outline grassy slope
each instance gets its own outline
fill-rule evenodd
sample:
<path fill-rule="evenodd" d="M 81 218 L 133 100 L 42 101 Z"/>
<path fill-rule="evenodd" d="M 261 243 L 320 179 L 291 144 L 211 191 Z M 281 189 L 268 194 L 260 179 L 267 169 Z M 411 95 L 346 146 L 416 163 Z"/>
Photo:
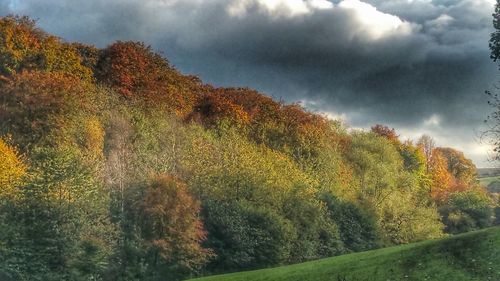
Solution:
<path fill-rule="evenodd" d="M 253 271 L 207 277 L 193 280 L 204 281 L 216 280 L 227 281 L 259 280 L 274 281 L 280 280 L 293 281 L 349 281 L 368 280 L 372 281 L 405 280 L 449 280 L 458 281 L 487 280 L 500 281 L 500 228 L 496 227 L 437 240 L 433 240 L 412 244 L 346 255 L 309 262 L 293 265 Z"/>
<path fill-rule="evenodd" d="M 500 176 L 496 176 L 492 177 L 489 177 L 479 178 L 480 185 L 481 184 L 485 186 L 488 186 L 492 181 L 496 180 L 500 180 Z"/>

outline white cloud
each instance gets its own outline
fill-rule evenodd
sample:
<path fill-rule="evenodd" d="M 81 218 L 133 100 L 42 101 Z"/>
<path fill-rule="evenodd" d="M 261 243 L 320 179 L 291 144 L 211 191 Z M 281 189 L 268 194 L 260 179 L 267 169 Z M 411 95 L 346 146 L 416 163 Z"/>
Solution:
<path fill-rule="evenodd" d="M 324 113 L 328 119 L 335 120 L 339 120 L 343 122 L 348 122 L 348 117 L 346 113 L 327 112 Z"/>
<path fill-rule="evenodd" d="M 441 14 L 441 15 L 434 19 L 426 22 L 425 25 L 426 27 L 433 28 L 440 28 L 438 29 L 444 28 L 450 24 L 454 19 L 454 18 L 449 15 L 445 14 Z"/>
<path fill-rule="evenodd" d="M 310 1 L 315 3 L 308 4 L 309 1 L 297 0 L 236 0 L 229 3 L 226 9 L 229 15 L 236 17 L 244 17 L 247 13 L 248 9 L 256 5 L 261 9 L 267 12 L 276 16 L 293 16 L 305 14 L 311 12 L 311 8 L 318 8 L 325 1 Z"/>
<path fill-rule="evenodd" d="M 251 8 L 257 7 L 261 12 L 268 13 L 276 17 L 292 17 L 308 15 L 321 10 L 329 10 L 336 12 L 347 13 L 354 17 L 358 24 L 353 31 L 353 35 L 364 38 L 368 35 L 372 39 L 378 39 L 390 34 L 401 34 L 406 35 L 411 33 L 417 25 L 402 20 L 397 16 L 379 11 L 377 8 L 367 3 L 357 0 L 343 0 L 336 6 L 332 2 L 325 0 L 244 0 L 236 1 L 237 0 L 227 3 L 226 10 L 231 17 L 245 17 Z"/>
<path fill-rule="evenodd" d="M 414 27 L 410 23 L 403 21 L 397 16 L 381 12 L 371 5 L 357 0 L 344 0 L 338 4 L 338 7 L 345 10 L 353 12 L 357 20 L 360 24 L 359 28 L 369 34 L 373 39 L 377 39 L 389 34 L 399 33 L 400 34 L 410 34 Z"/>
<path fill-rule="evenodd" d="M 334 7 L 333 3 L 329 1 L 323 0 L 313 0 L 308 3 L 311 7 L 318 9 L 330 9 Z"/>
<path fill-rule="evenodd" d="M 441 121 L 441 120 L 440 116 L 436 114 L 432 114 L 431 116 L 423 121 L 424 126 L 427 127 L 435 127 L 440 125 Z"/>

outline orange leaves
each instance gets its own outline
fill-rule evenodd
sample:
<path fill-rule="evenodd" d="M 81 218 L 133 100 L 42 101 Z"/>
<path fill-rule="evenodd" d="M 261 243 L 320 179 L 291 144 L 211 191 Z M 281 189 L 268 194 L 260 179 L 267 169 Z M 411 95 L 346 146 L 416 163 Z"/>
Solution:
<path fill-rule="evenodd" d="M 1 70 L 1 75 L 10 75 L 22 69 L 33 69 L 42 46 L 42 42 L 46 36 L 45 34 L 35 27 L 35 22 L 25 17 L 20 18 L 12 17 L 4 17 L 0 19 L 0 52 L 2 53 Z"/>
<path fill-rule="evenodd" d="M 195 107 L 192 114 L 190 114 L 189 119 L 204 123 L 206 125 L 211 126 L 224 119 L 228 119 L 239 124 L 247 124 L 251 121 L 248 112 L 246 112 L 244 107 L 238 104 L 234 103 L 231 97 L 224 94 L 224 89 L 217 89 L 202 96 Z"/>
<path fill-rule="evenodd" d="M 431 194 L 432 198 L 438 201 L 442 201 L 447 199 L 450 193 L 450 189 L 452 185 L 453 181 L 453 177 L 448 170 L 448 164 L 446 158 L 437 150 L 433 150 L 432 155 L 430 166 L 431 177 L 432 179 Z"/>
<path fill-rule="evenodd" d="M 125 96 L 131 96 L 134 85 L 134 78 L 132 75 L 134 72 L 136 76 L 143 75 L 146 70 L 144 66 L 133 61 L 132 56 L 139 57 L 137 55 L 139 48 L 146 48 L 141 44 L 137 43 L 137 47 L 136 49 L 134 43 L 126 43 L 118 42 L 108 47 L 103 53 L 99 65 L 99 72 L 96 74 L 99 80 L 115 87 L 119 92 Z M 135 77 L 135 79 L 140 79 L 140 77 Z M 149 51 L 149 48 L 144 51 Z"/>
<path fill-rule="evenodd" d="M 200 203 L 196 200 L 188 193 L 186 184 L 170 176 L 159 176 L 153 182 L 145 191 L 142 199 L 139 203 L 139 209 L 141 220 L 141 225 L 142 233 L 146 241 L 148 241 L 152 251 L 156 252 L 165 262 L 169 263 L 174 262 L 192 269 L 197 267 L 203 263 L 212 253 L 208 250 L 203 248 L 201 244 L 206 238 L 206 232 L 199 217 L 200 207 Z"/>
<path fill-rule="evenodd" d="M 18 142 L 24 146 L 37 141 L 43 136 L 48 136 L 51 128 L 57 125 L 54 118 L 65 114 L 68 115 L 78 110 L 82 112 L 95 110 L 91 104 L 89 96 L 95 91 L 94 86 L 87 82 L 83 82 L 78 78 L 60 73 L 23 72 L 13 76 L 8 82 L 0 85 L 0 90 L 2 97 L 2 103 L 0 107 L 0 115 L 5 119 L 2 125 L 8 131 L 15 133 L 15 137 Z"/>
<path fill-rule="evenodd" d="M 43 109 L 47 113 L 54 113 L 65 109 L 61 106 L 64 104 L 72 103 L 76 106 L 77 104 L 80 108 L 89 109 L 84 102 L 86 97 L 93 88 L 90 84 L 83 82 L 76 78 L 60 73 L 24 72 L 15 76 L 6 84 L 2 88 L 3 94 L 8 100 L 22 105 L 24 109 L 32 113 Z"/>
<path fill-rule="evenodd" d="M 247 113 L 250 120 L 254 123 L 258 123 L 271 122 L 278 117 L 281 104 L 275 101 L 271 98 L 257 92 L 257 91 L 246 88 L 225 88 L 225 89 L 216 89 L 217 94 L 223 96 L 235 104 L 240 106 Z"/>
<path fill-rule="evenodd" d="M 112 86 L 116 87 L 119 92 L 125 96 L 130 97 L 134 91 L 140 92 L 142 90 L 147 90 L 141 88 L 141 84 L 145 84 L 155 82 L 158 68 L 167 67 L 165 63 L 151 52 L 150 48 L 141 43 L 127 42 L 117 42 L 104 50 L 103 55 L 99 64 L 100 70 L 98 74 L 98 78 Z"/>
<path fill-rule="evenodd" d="M 435 148 L 440 151 L 443 156 L 447 159 L 448 169 L 453 176 L 456 180 L 458 185 L 475 185 L 477 177 L 477 169 L 471 160 L 466 158 L 463 152 L 450 148 L 441 148 Z"/>
<path fill-rule="evenodd" d="M 303 136 L 315 138 L 319 138 L 320 135 L 325 134 L 328 130 L 327 128 L 328 124 L 326 118 L 320 115 L 309 112 L 300 106 L 296 104 L 290 104 L 282 107 L 281 113 L 281 117 L 282 121 L 285 124 L 285 128 L 290 131 L 294 131 L 298 134 Z"/>
<path fill-rule="evenodd" d="M 238 124 L 244 124 L 250 129 L 252 138 L 258 142 L 271 143 L 276 141 L 289 146 L 294 146 L 302 144 L 311 144 L 317 142 L 324 137 L 339 137 L 330 130 L 328 120 L 320 115 L 309 112 L 297 104 L 284 105 L 256 91 L 244 88 L 214 88 L 206 87 L 206 92 L 199 100 L 194 109 L 193 113 L 189 115 L 188 119 L 197 121 L 206 125 L 211 126 L 224 119 L 228 119 Z M 277 137 L 278 135 L 282 135 L 279 140 L 275 139 L 268 139 Z"/>
<path fill-rule="evenodd" d="M 6 76 L 10 76 L 25 70 L 33 70 L 57 72 L 62 72 L 76 76 L 82 79 L 91 80 L 92 73 L 90 69 L 82 65 L 81 59 L 75 48 L 69 44 L 61 42 L 59 38 L 47 34 L 35 26 L 35 22 L 26 17 L 0 17 L 0 75 Z"/>
<path fill-rule="evenodd" d="M 477 187 L 476 179 L 477 180 L 476 168 L 472 161 L 466 158 L 462 152 L 449 148 L 438 147 L 433 150 L 430 165 L 430 171 L 433 182 L 431 190 L 432 197 L 438 201 L 446 201 L 451 193 L 461 192 L 473 189 Z"/>
<path fill-rule="evenodd" d="M 132 42 L 124 42 L 118 41 L 107 48 L 103 51 L 98 63 L 96 75 L 99 81 L 107 84 L 116 89 L 119 93 L 128 98 L 140 98 L 155 105 L 163 106 L 181 116 L 192 110 L 195 98 L 192 90 L 198 86 L 199 82 L 191 77 L 183 76 L 169 66 L 168 61 L 152 51 L 150 47 L 146 46 L 142 43 Z"/>

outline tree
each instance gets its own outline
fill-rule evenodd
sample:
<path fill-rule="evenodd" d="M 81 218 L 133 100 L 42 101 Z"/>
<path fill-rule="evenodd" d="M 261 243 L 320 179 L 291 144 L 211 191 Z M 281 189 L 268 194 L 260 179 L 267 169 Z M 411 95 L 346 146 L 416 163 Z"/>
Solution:
<path fill-rule="evenodd" d="M 426 158 L 423 152 L 419 147 L 414 145 L 411 141 L 406 141 L 399 146 L 399 151 L 404 161 L 405 170 L 419 174 L 424 174 L 426 170 Z"/>
<path fill-rule="evenodd" d="M 245 200 L 233 201 L 205 200 L 203 207 L 203 216 L 208 232 L 207 246 L 213 249 L 216 256 L 208 265 L 208 269 L 213 272 L 222 272 L 230 270 L 252 269 L 266 266 L 286 263 L 290 258 L 293 242 L 297 237 L 297 232 L 292 223 L 281 216 L 272 208 L 255 204 Z"/>
<path fill-rule="evenodd" d="M 337 255 L 344 251 L 337 224 L 328 213 L 328 209 L 324 206 L 322 201 L 318 200 L 314 194 L 314 190 L 309 189 L 305 186 L 298 185 L 289 191 L 283 207 L 284 217 L 291 221 L 297 233 L 297 237 L 293 242 L 291 252 L 291 256 L 288 262 L 293 263 L 302 262 L 308 260 Z"/>
<path fill-rule="evenodd" d="M 18 239 L 20 235 L 20 228 L 19 221 L 14 219 L 23 191 L 23 182 L 27 174 L 27 167 L 22 158 L 14 147 L 8 144 L 9 138 L 0 138 L 0 276 L 9 280 L 6 276 L 11 276 L 13 281 L 18 275 L 14 265 L 12 266 L 17 258 L 16 253 L 12 245 L 11 241 Z"/>
<path fill-rule="evenodd" d="M 471 160 L 466 158 L 463 152 L 450 148 L 444 148 L 440 147 L 436 148 L 447 161 L 448 166 L 448 170 L 457 182 L 457 184 L 462 184 L 468 187 L 472 187 L 477 185 L 477 169 Z"/>
<path fill-rule="evenodd" d="M 99 90 L 91 83 L 77 78 L 73 76 L 58 72 L 48 72 L 32 71 L 13 75 L 7 82 L 0 84 L 0 115 L 3 119 L 0 125 L 1 132 L 11 134 L 13 139 L 22 151 L 36 145 L 54 144 L 61 139 L 54 137 L 60 134 L 69 119 L 79 113 L 91 114 L 100 110 L 94 103 Z"/>
<path fill-rule="evenodd" d="M 170 66 L 168 61 L 156 53 L 154 53 L 150 47 L 138 42 L 126 42 L 118 41 L 102 51 L 96 66 L 96 76 L 99 82 L 106 84 L 112 87 L 125 97 L 129 99 L 146 101 L 149 105 L 153 105 L 175 113 L 181 116 L 185 115 L 191 111 L 196 98 L 192 91 L 202 86 L 196 78 L 188 76 L 183 76 Z"/>
<path fill-rule="evenodd" d="M 141 230 L 141 235 L 145 248 L 145 258 L 149 268 L 149 274 L 153 279 L 164 280 L 167 276 L 172 275 L 189 273 L 198 270 L 212 255 L 210 250 L 202 247 L 201 243 L 206 239 L 206 232 L 199 217 L 200 203 L 190 195 L 184 183 L 170 176 L 159 176 L 145 189 L 141 199 L 137 204 L 138 219 L 137 223 Z"/>
<path fill-rule="evenodd" d="M 359 206 L 347 201 L 341 200 L 329 193 L 323 193 L 320 197 L 321 201 L 325 203 L 328 210 L 328 213 L 332 220 L 338 225 L 340 238 L 344 245 L 345 250 L 355 252 L 369 250 L 378 246 L 379 235 L 376 229 L 376 218 L 370 215 Z"/>
<path fill-rule="evenodd" d="M 372 132 L 389 140 L 398 150 L 401 156 L 403 157 L 405 169 L 411 172 L 422 173 L 426 168 L 426 158 L 425 154 L 427 150 L 432 150 L 434 145 L 432 140 L 426 136 L 422 136 L 419 141 L 419 145 L 415 146 L 410 140 L 404 141 L 406 142 L 401 142 L 394 128 L 390 128 L 383 125 L 378 124 L 370 128 Z M 428 146 L 427 149 L 423 147 Z"/>
<path fill-rule="evenodd" d="M 380 207 L 384 201 L 388 198 L 389 194 L 393 192 L 397 186 L 399 176 L 401 173 L 403 161 L 396 149 L 388 140 L 383 137 L 378 136 L 374 133 L 364 133 L 360 132 L 354 134 L 348 157 L 350 161 L 359 182 L 359 197 L 368 202 L 374 207 Z"/>
<path fill-rule="evenodd" d="M 427 135 L 422 135 L 417 142 L 417 147 L 419 147 L 422 151 L 425 157 L 426 161 L 426 171 L 429 172 L 432 159 L 433 155 L 433 151 L 435 147 L 435 142 L 433 138 Z"/>
<path fill-rule="evenodd" d="M 386 138 L 390 141 L 396 145 L 399 145 L 400 143 L 399 139 L 399 135 L 397 135 L 395 130 L 393 127 L 392 129 L 386 126 L 378 124 L 375 125 L 371 127 L 371 129 L 372 132 L 377 134 L 378 135 Z"/>
<path fill-rule="evenodd" d="M 20 280 L 51 280 L 64 279 L 73 274 L 87 280 L 93 277 L 103 276 L 108 266 L 108 259 L 114 249 L 114 229 L 107 212 L 107 197 L 96 176 L 95 168 L 82 163 L 79 152 L 74 148 L 62 146 L 58 148 L 38 147 L 31 152 L 29 178 L 23 186 L 21 196 L 18 204 L 12 206 L 13 210 L 10 220 L 18 225 L 18 234 L 10 239 L 8 243 L 13 258 L 4 263 L 11 268 L 15 268 Z M 85 258 L 97 261 L 93 266 L 79 266 L 77 260 Z M 91 240 L 95 250 L 90 251 L 86 246 Z"/>
<path fill-rule="evenodd" d="M 489 115 L 485 121 L 489 128 L 482 133 L 482 139 L 493 145 L 493 151 L 492 160 L 500 160 L 500 98 L 498 92 L 498 87 L 495 88 L 497 92 L 487 91 L 485 92 L 489 97 L 488 103 L 492 108 L 493 112 Z M 495 10 L 493 14 L 493 25 L 494 31 L 490 34 L 489 47 L 491 52 L 490 56 L 493 61 L 498 63 L 498 59 L 500 58 L 500 1 L 496 0 Z M 500 63 L 499 68 L 500 70 Z"/>
<path fill-rule="evenodd" d="M 8 144 L 0 137 L 0 186 L 1 188 L 0 193 L 0 197 L 5 198 L 11 198 L 17 196 L 20 192 L 18 184 L 20 183 L 21 179 L 26 173 L 27 168 L 16 149 Z"/>
<path fill-rule="evenodd" d="M 438 149 L 434 149 L 431 155 L 431 160 L 429 166 L 429 172 L 431 175 L 432 184 L 430 193 L 432 198 L 437 201 L 445 201 L 448 197 L 450 193 L 453 182 L 453 178 L 448 169 L 448 163 L 446 159 Z"/>
<path fill-rule="evenodd" d="M 4 17 L 0 17 L 0 77 L 6 77 L 26 71 L 36 70 L 41 71 L 60 72 L 86 80 L 90 80 L 92 76 L 91 70 L 82 64 L 82 60 L 75 48 L 70 44 L 64 43 L 58 38 L 48 34 L 36 27 L 35 22 L 27 17 L 9 16 Z"/>
<path fill-rule="evenodd" d="M 440 212 L 443 216 L 443 220 L 446 226 L 446 231 L 450 233 L 458 233 L 475 230 L 490 226 L 492 225 L 494 217 L 493 202 L 484 191 L 477 189 L 462 192 L 458 192 L 451 194 L 447 204 L 440 208 Z"/>
<path fill-rule="evenodd" d="M 225 95 L 221 94 L 221 90 L 213 92 L 204 95 L 200 98 L 192 113 L 190 114 L 189 119 L 195 120 L 199 121 L 208 127 L 212 127 L 216 125 L 221 121 L 225 119 L 228 121 L 238 124 L 248 124 L 250 120 L 248 114 L 241 105 L 235 103 Z"/>
<path fill-rule="evenodd" d="M 500 58 L 500 2 L 498 1 L 497 1 L 493 15 L 493 25 L 494 31 L 491 33 L 489 43 L 489 47 L 491 51 L 491 56 L 490 54 L 491 59 L 495 62 Z"/>
<path fill-rule="evenodd" d="M 387 244 L 402 243 L 441 236 L 441 228 L 436 209 L 428 200 L 428 193 L 422 192 L 422 187 L 416 175 L 403 170 L 403 160 L 395 146 L 384 137 L 380 137 L 372 133 L 354 133 L 352 143 L 348 157 L 359 181 L 358 192 L 358 200 L 369 210 L 375 214 L 375 220 L 379 229 L 382 242 Z M 446 164 L 442 167 L 446 170 Z"/>

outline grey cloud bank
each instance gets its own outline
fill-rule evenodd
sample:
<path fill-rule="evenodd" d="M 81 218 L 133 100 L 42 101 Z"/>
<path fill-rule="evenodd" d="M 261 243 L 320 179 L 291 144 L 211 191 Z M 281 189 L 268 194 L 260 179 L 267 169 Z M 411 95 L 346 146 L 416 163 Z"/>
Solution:
<path fill-rule="evenodd" d="M 343 116 L 349 125 L 366 128 L 378 122 L 396 128 L 405 137 L 414 138 L 423 133 L 432 134 L 440 145 L 461 149 L 480 166 L 492 166 L 485 161 L 488 147 L 479 144 L 475 137 L 489 111 L 483 92 L 496 82 L 496 65 L 490 61 L 488 48 L 493 2 L 488 0 L 395 0 L 391 1 L 373 0 L 358 1 L 294 0 L 146 0 L 73 1 L 51 0 L 1 0 L 0 5 L 0 16 L 10 13 L 28 15 L 37 20 L 42 28 L 70 41 L 81 41 L 103 47 L 116 40 L 144 41 L 160 51 L 182 71 L 200 75 L 203 80 L 218 85 L 248 86 L 288 101 L 303 101 L 309 108 L 335 116 Z"/>

